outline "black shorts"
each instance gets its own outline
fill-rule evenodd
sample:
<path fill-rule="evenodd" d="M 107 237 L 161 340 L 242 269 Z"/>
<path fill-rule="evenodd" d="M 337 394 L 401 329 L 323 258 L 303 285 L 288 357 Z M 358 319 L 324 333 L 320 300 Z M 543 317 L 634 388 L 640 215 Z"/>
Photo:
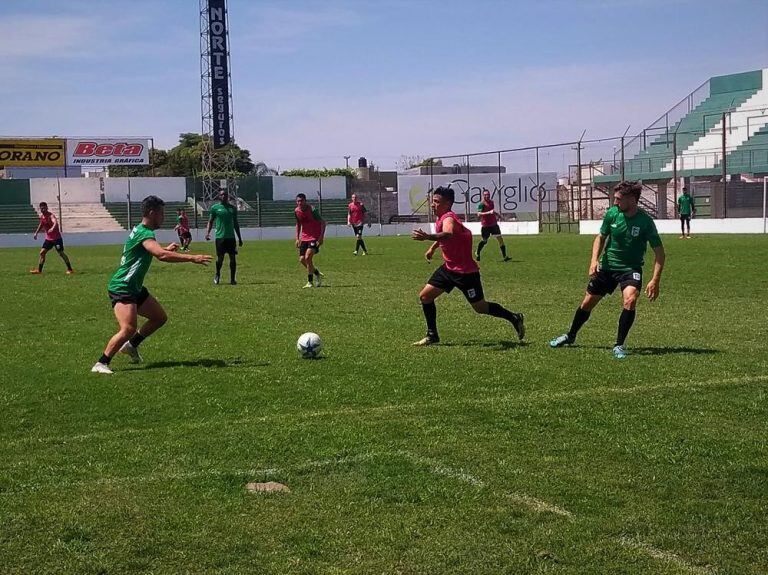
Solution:
<path fill-rule="evenodd" d="M 50 250 L 55 247 L 56 251 L 59 252 L 64 251 L 63 240 L 64 239 L 60 238 L 56 240 L 44 240 L 42 247 L 46 251 Z"/>
<path fill-rule="evenodd" d="M 142 287 L 141 291 L 137 294 L 120 294 L 109 292 L 108 293 L 113 309 L 117 303 L 131 304 L 135 304 L 139 307 L 149 298 L 150 294 L 146 287 Z"/>
<path fill-rule="evenodd" d="M 462 292 L 469 303 L 474 303 L 484 299 L 484 295 L 479 271 L 468 274 L 461 274 L 447 270 L 443 264 L 433 274 L 427 282 L 430 285 L 443 290 L 449 294 L 455 286 Z"/>
<path fill-rule="evenodd" d="M 481 236 L 484 241 L 488 239 L 492 235 L 496 236 L 500 236 L 501 232 L 498 223 L 491 226 L 481 226 Z"/>
<path fill-rule="evenodd" d="M 216 250 L 217 256 L 222 256 L 226 254 L 233 256 L 237 255 L 237 246 L 235 238 L 217 238 L 215 241 L 216 246 Z"/>
<path fill-rule="evenodd" d="M 355 235 L 362 235 L 364 226 L 363 224 L 359 225 L 353 225 L 352 227 Z"/>
<path fill-rule="evenodd" d="M 687 215 L 680 215 L 680 218 L 681 222 L 689 222 L 690 224 L 691 216 L 690 214 L 689 214 Z"/>
<path fill-rule="evenodd" d="M 309 249 L 313 250 L 315 254 L 319 253 L 320 249 L 318 242 L 313 240 L 314 241 L 304 241 L 300 242 L 299 251 L 300 256 L 304 256 Z"/>
<path fill-rule="evenodd" d="M 178 232 L 178 237 L 183 240 L 186 239 L 187 239 L 191 240 L 192 238 L 191 233 L 188 231 L 184 232 Z"/>
<path fill-rule="evenodd" d="M 629 286 L 633 286 L 639 289 L 642 287 L 642 270 L 618 271 L 603 270 L 601 269 L 594 278 L 590 279 L 587 288 L 587 292 L 592 295 L 602 296 L 613 293 L 618 284 L 623 289 Z"/>

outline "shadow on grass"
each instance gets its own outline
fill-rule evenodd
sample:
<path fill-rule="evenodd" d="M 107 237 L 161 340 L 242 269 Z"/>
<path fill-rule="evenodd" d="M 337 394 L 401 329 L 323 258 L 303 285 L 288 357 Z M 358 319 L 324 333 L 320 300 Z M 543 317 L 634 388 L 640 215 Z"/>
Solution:
<path fill-rule="evenodd" d="M 173 368 L 176 367 L 194 367 L 215 368 L 252 367 L 265 367 L 269 365 L 269 362 L 251 362 L 241 359 L 228 359 L 230 360 L 203 358 L 201 359 L 189 360 L 167 361 L 153 362 L 134 368 L 139 370 Z"/>
<path fill-rule="evenodd" d="M 444 347 L 473 347 L 495 349 L 504 350 L 513 349 L 530 345 L 528 342 L 524 341 L 500 340 L 502 341 L 485 341 L 469 340 L 469 341 L 453 343 L 454 342 L 442 342 L 437 345 Z"/>
<path fill-rule="evenodd" d="M 681 346 L 659 347 L 637 347 L 629 346 L 625 349 L 632 355 L 647 355 L 651 356 L 677 354 L 704 355 L 709 355 L 722 353 L 721 350 L 706 348 L 700 348 Z M 612 350 L 612 346 L 574 346 L 579 347 L 597 349 Z"/>

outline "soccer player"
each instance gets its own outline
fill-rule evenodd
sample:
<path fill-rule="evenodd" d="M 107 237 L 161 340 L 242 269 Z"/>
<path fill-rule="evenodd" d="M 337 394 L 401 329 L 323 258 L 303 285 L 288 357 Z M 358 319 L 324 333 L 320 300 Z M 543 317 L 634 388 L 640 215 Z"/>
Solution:
<path fill-rule="evenodd" d="M 348 207 L 347 225 L 352 227 L 357 240 L 355 248 L 354 255 L 358 255 L 358 251 L 362 249 L 362 255 L 367 255 L 367 249 L 364 241 L 362 238 L 364 224 L 367 219 L 369 229 L 371 225 L 369 214 L 363 203 L 358 201 L 356 194 L 352 194 L 351 199 L 352 200 Z"/>
<path fill-rule="evenodd" d="M 189 225 L 189 220 L 183 208 L 179 208 L 177 211 L 177 224 L 174 229 L 175 229 L 179 238 L 181 246 L 181 251 L 188 251 L 192 238 Z"/>
<path fill-rule="evenodd" d="M 482 197 L 482 202 L 476 206 L 481 225 L 481 240 L 477 246 L 476 255 L 476 260 L 480 262 L 480 254 L 491 235 L 495 236 L 499 244 L 502 255 L 505 262 L 510 260 L 506 252 L 506 248 L 498 223 L 497 214 L 494 203 L 491 199 L 491 195 L 488 189 L 483 188 Z"/>
<path fill-rule="evenodd" d="M 238 210 L 233 204 L 229 203 L 229 194 L 225 189 L 218 194 L 219 203 L 214 204 L 211 208 L 209 221 L 207 226 L 205 239 L 210 241 L 210 234 L 214 221 L 216 225 L 215 240 L 217 257 L 214 284 L 218 285 L 220 281 L 220 274 L 225 255 L 229 254 L 230 274 L 230 285 L 236 285 L 236 275 L 237 265 L 236 258 L 238 245 L 243 246 L 237 214 Z M 238 243 L 234 242 L 236 234 Z"/>
<path fill-rule="evenodd" d="M 694 198 L 690 195 L 687 187 L 683 187 L 683 194 L 679 196 L 677 202 L 678 212 L 681 223 L 681 234 L 680 239 L 686 238 L 690 239 L 690 223 L 691 219 L 695 213 L 695 205 Z M 687 227 L 687 234 L 686 231 L 686 225 Z"/>
<path fill-rule="evenodd" d="M 623 344 L 635 319 L 637 302 L 642 286 L 643 258 L 648 243 L 652 247 L 655 257 L 653 275 L 645 290 L 649 300 L 654 301 L 659 294 L 661 276 L 665 261 L 665 252 L 653 219 L 644 211 L 637 206 L 642 188 L 637 182 L 624 181 L 614 187 L 614 205 L 605 214 L 600 230 L 593 243 L 589 274 L 590 278 L 583 301 L 576 311 L 569 332 L 550 340 L 550 346 L 555 348 L 573 344 L 579 330 L 588 319 L 592 310 L 604 296 L 613 292 L 618 284 L 621 288 L 623 307 L 619 318 L 618 329 L 613 355 L 619 360 L 628 356 Z"/>
<path fill-rule="evenodd" d="M 430 234 L 419 228 L 412 233 L 412 239 L 419 241 L 434 241 L 425 254 L 427 261 L 431 261 L 435 251 L 440 247 L 444 263 L 434 273 L 423 288 L 419 295 L 427 326 L 426 336 L 412 345 L 423 346 L 435 344 L 440 341 L 437 328 L 435 299 L 443 293 L 452 291 L 455 286 L 459 289 L 476 312 L 506 319 L 512 324 L 520 340 L 525 337 L 524 314 L 511 312 L 497 303 L 485 301 L 478 265 L 472 258 L 472 233 L 461 222 L 452 209 L 454 201 L 454 190 L 448 187 L 438 187 L 433 192 L 431 206 L 436 217 L 435 234 Z"/>
<path fill-rule="evenodd" d="M 142 361 L 138 348 L 142 341 L 166 323 L 167 316 L 163 308 L 143 285 L 144 279 L 154 257 L 161 261 L 170 263 L 189 262 L 205 265 L 213 259 L 208 255 L 177 254 L 178 244 L 172 243 L 164 248 L 157 242 L 154 231 L 160 227 L 164 218 L 164 201 L 156 196 L 148 196 L 142 202 L 142 221 L 131 232 L 124 246 L 119 267 L 110 280 L 107 287 L 114 313 L 119 325 L 119 330 L 109 341 L 102 355 L 90 370 L 95 373 L 111 374 L 110 363 L 115 354 L 119 351 L 130 356 L 133 363 L 138 363 Z M 137 330 L 137 315 L 144 317 L 147 321 Z"/>
<path fill-rule="evenodd" d="M 45 238 L 39 254 L 38 268 L 29 271 L 33 274 L 41 274 L 46 260 L 46 255 L 53 247 L 67 266 L 66 274 L 70 275 L 74 273 L 69 259 L 64 251 L 63 240 L 58 221 L 55 215 L 49 211 L 48 206 L 46 202 L 40 202 L 39 206 L 40 212 L 38 227 L 34 233 L 33 238 L 35 241 L 41 230 L 45 232 Z"/>
<path fill-rule="evenodd" d="M 295 217 L 296 221 L 296 246 L 299 250 L 299 259 L 301 263 L 307 270 L 307 282 L 303 288 L 321 287 L 324 275 L 314 266 L 313 258 L 318 253 L 323 242 L 326 224 L 317 210 L 308 203 L 305 194 L 299 193 L 296 197 Z M 313 278 L 316 278 L 316 284 L 313 284 Z"/>

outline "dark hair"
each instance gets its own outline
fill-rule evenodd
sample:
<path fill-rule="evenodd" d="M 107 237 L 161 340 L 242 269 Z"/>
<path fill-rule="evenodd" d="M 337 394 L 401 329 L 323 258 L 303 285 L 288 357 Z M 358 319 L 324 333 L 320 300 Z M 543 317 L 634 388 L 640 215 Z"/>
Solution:
<path fill-rule="evenodd" d="M 39 203 L 39 207 L 44 207 L 42 206 L 48 207 L 48 206 L 47 202 L 43 202 L 45 201 Z"/>
<path fill-rule="evenodd" d="M 306 200 L 307 198 L 305 194 L 304 193 L 300 193 L 296 195 L 296 198 L 303 199 L 301 200 Z"/>
<path fill-rule="evenodd" d="M 433 190 L 433 195 L 439 195 L 444 198 L 449 200 L 452 205 L 455 200 L 455 194 L 453 189 L 449 187 L 439 186 Z"/>
<path fill-rule="evenodd" d="M 684 186 L 683 189 L 684 192 L 689 190 L 690 189 L 686 186 Z"/>
<path fill-rule="evenodd" d="M 162 208 L 165 204 L 164 200 L 154 195 L 150 195 L 145 198 L 142 202 L 142 216 L 148 216 L 151 211 L 156 211 L 160 208 Z"/>
<path fill-rule="evenodd" d="M 614 188 L 614 192 L 624 195 L 634 195 L 636 200 L 640 201 L 639 200 L 642 190 L 642 184 L 638 181 L 626 181 L 626 180 L 617 184 Z"/>

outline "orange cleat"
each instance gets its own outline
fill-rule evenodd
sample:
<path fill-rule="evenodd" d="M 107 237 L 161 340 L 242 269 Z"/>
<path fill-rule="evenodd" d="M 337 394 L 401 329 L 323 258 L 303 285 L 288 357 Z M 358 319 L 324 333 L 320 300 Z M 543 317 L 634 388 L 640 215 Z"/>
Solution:
<path fill-rule="evenodd" d="M 29 273 L 37 275 L 43 273 L 38 269 L 31 269 Z"/>
<path fill-rule="evenodd" d="M 70 269 L 65 272 L 67 275 L 71 275 L 75 274 L 75 271 L 72 269 Z"/>

